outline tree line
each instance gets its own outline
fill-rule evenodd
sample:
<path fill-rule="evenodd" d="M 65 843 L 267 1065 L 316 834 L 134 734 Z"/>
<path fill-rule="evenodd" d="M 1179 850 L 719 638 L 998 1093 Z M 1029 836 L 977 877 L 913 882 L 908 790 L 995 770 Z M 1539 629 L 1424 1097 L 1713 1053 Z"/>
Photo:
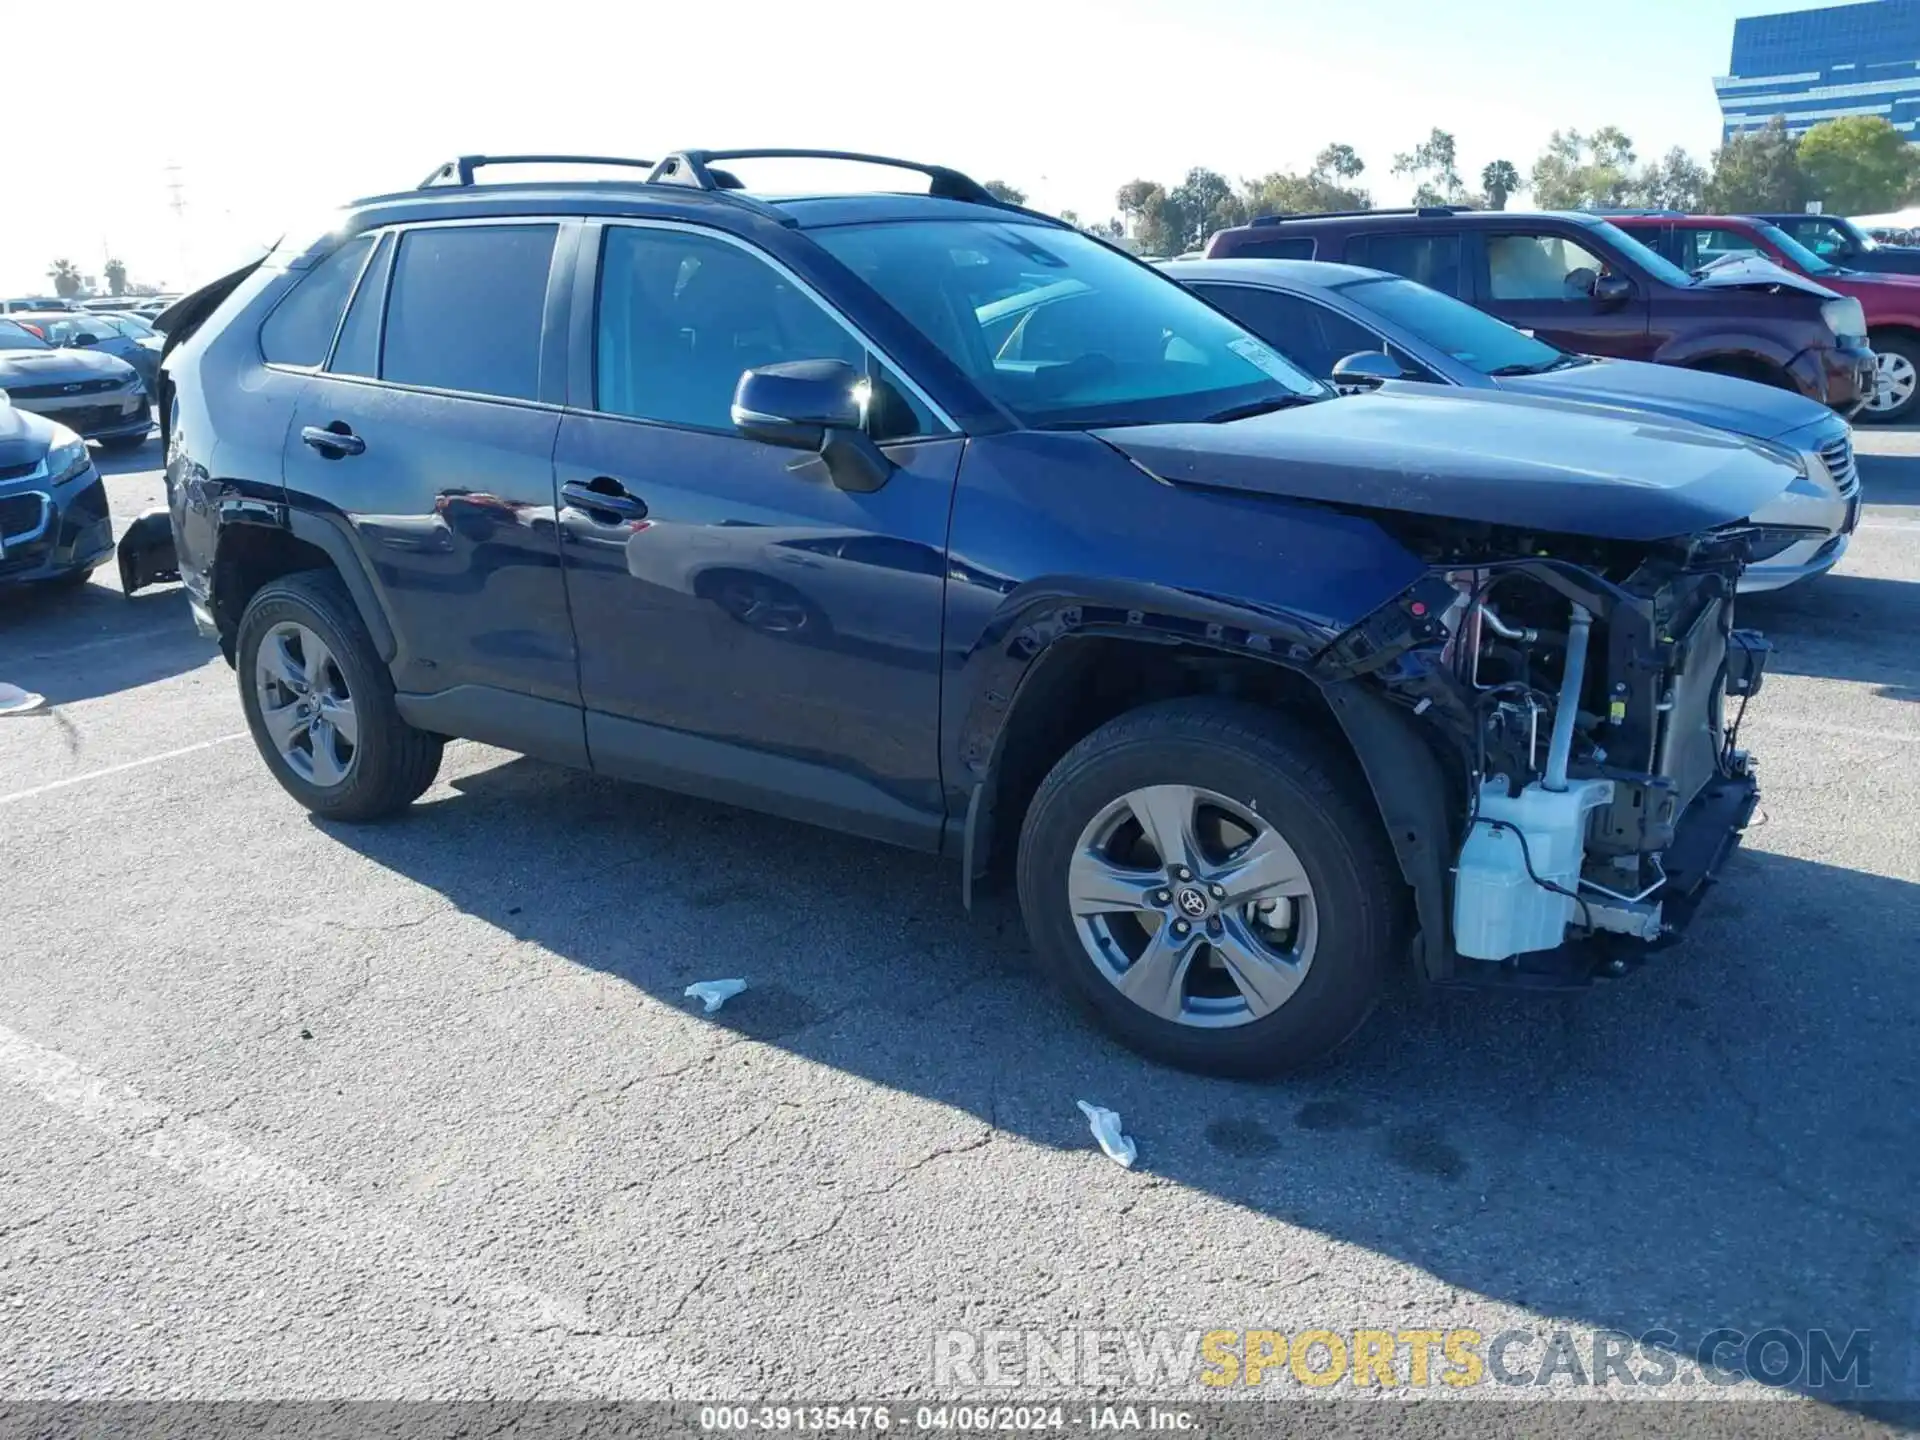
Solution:
<path fill-rule="evenodd" d="M 63 298 L 72 298 L 81 295 L 86 286 L 86 278 L 78 265 L 70 259 L 60 258 L 50 263 L 46 276 L 53 282 L 56 295 Z M 158 294 L 156 286 L 130 283 L 127 266 L 119 258 L 110 258 L 105 263 L 101 272 L 111 296 Z"/>
<path fill-rule="evenodd" d="M 1800 210 L 1815 200 L 1830 214 L 1885 212 L 1920 198 L 1920 150 L 1881 116 L 1851 116 L 1824 122 L 1795 137 L 1780 118 L 1727 140 L 1704 165 L 1680 146 L 1644 161 L 1623 129 L 1609 125 L 1590 132 L 1556 130 L 1525 176 L 1511 160 L 1497 157 L 1481 166 L 1473 186 L 1462 173 L 1455 135 L 1438 128 L 1392 161 L 1391 175 L 1413 180 L 1415 205 L 1453 204 L 1500 210 L 1524 190 L 1538 209 L 1656 208 L 1711 213 Z M 1121 187 L 1114 198 L 1119 217 L 1090 225 L 1069 211 L 1061 217 L 1102 235 L 1129 233 L 1150 253 L 1170 255 L 1199 248 L 1213 232 L 1266 214 L 1372 209 L 1372 194 L 1361 182 L 1367 165 L 1349 144 L 1325 146 L 1305 172 L 1279 172 L 1234 182 L 1215 170 L 1195 166 L 1174 186 L 1139 178 Z M 1002 198 L 1024 204 L 1025 193 L 1001 180 L 986 185 Z"/>

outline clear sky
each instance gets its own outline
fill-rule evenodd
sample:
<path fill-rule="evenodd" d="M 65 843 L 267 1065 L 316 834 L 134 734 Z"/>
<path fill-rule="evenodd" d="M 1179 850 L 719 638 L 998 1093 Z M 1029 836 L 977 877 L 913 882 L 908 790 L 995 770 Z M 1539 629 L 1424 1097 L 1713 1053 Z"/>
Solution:
<path fill-rule="evenodd" d="M 0 292 L 45 290 L 48 262 L 66 256 L 94 275 L 109 251 L 127 261 L 133 277 L 178 286 L 356 196 L 414 184 L 439 162 L 461 152 L 565 151 L 657 156 L 663 149 L 756 144 L 874 150 L 940 162 L 1021 186 L 1035 205 L 1104 218 L 1118 186 L 1139 175 L 1171 183 L 1199 163 L 1236 178 L 1304 167 L 1325 143 L 1346 142 L 1361 152 L 1377 203 L 1406 199 L 1411 186 L 1389 174 L 1392 158 L 1437 125 L 1454 132 L 1469 182 L 1491 158 L 1512 159 L 1524 176 L 1553 128 L 1621 125 L 1647 157 L 1680 143 L 1704 161 L 1720 133 L 1710 78 L 1726 71 L 1735 16 L 1806 7 L 1795 0 L 1630 0 L 1563 8 L 1535 0 L 892 0 L 835 6 L 773 0 L 662 4 L 575 0 L 269 4 L 206 0 L 88 0 L 78 7 L 0 0 L 0 48 L 10 96 L 9 143 L 0 155 Z"/>

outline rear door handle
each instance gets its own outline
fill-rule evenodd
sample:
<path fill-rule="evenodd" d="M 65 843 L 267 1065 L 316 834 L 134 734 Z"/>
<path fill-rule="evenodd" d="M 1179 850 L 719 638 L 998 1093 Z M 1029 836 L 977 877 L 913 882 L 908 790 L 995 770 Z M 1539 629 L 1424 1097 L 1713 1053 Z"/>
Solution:
<path fill-rule="evenodd" d="M 304 443 L 330 458 L 362 454 L 366 447 L 364 440 L 353 433 L 343 422 L 335 421 L 328 427 L 308 426 L 302 429 L 301 438 Z"/>
<path fill-rule="evenodd" d="M 627 519 L 645 518 L 649 512 L 646 504 L 611 477 L 601 476 L 589 481 L 568 481 L 561 487 L 561 498 L 566 505 L 577 509 L 614 515 Z"/>

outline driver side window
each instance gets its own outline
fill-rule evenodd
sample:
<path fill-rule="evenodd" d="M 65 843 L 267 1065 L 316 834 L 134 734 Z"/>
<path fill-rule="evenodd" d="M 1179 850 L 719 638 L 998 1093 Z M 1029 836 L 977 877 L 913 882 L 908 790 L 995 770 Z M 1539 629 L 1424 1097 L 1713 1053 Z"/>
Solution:
<path fill-rule="evenodd" d="M 731 242 L 689 231 L 609 225 L 604 238 L 596 322 L 595 408 L 605 413 L 732 434 L 731 405 L 736 385 L 745 370 L 785 361 L 834 359 L 850 364 L 873 384 L 867 424 L 875 439 L 896 439 L 934 432 L 930 416 L 905 388 L 888 377 L 855 336 L 785 275 L 757 255 Z"/>
<path fill-rule="evenodd" d="M 1485 244 L 1492 301 L 1552 301 L 1587 300 L 1591 293 L 1593 279 L 1606 272 L 1608 263 L 1571 239 L 1555 233 L 1490 235 Z"/>

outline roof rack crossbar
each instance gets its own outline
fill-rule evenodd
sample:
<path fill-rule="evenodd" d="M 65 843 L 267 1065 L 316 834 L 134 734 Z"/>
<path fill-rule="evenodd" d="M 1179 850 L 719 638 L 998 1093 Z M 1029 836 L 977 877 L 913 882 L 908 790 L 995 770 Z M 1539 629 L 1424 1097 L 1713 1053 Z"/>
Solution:
<path fill-rule="evenodd" d="M 864 153 L 827 150 L 777 148 L 773 149 L 687 150 L 672 153 L 653 168 L 648 181 L 682 185 L 703 190 L 739 188 L 737 180 L 724 170 L 714 170 L 714 163 L 747 159 L 796 159 L 827 160 L 874 165 L 916 172 L 929 177 L 929 193 L 935 197 L 984 204 L 1000 203 L 986 188 L 963 173 L 947 167 Z"/>
<path fill-rule="evenodd" d="M 475 183 L 474 174 L 479 168 L 528 164 L 584 164 L 653 170 L 657 162 L 644 158 L 557 154 L 534 155 L 463 155 L 438 167 L 415 188 L 423 190 L 451 181 L 460 186 L 471 186 Z"/>

